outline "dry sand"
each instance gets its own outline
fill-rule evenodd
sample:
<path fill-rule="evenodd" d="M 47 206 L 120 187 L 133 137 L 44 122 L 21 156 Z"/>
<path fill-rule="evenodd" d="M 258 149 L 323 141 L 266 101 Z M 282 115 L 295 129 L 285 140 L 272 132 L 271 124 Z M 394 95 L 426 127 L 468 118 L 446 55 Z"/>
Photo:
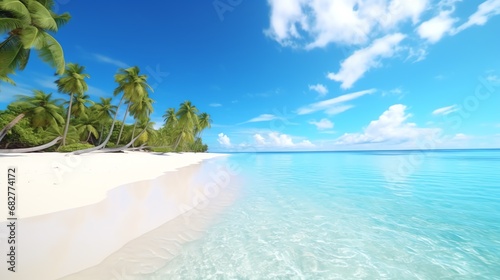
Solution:
<path fill-rule="evenodd" d="M 237 177 L 222 173 L 219 165 L 217 171 L 201 172 L 202 166 L 198 164 L 204 160 L 224 156 L 220 154 L 168 154 L 160 155 L 137 152 L 106 154 L 90 154 L 76 156 L 54 153 L 0 156 L 0 180 L 7 182 L 7 167 L 16 167 L 18 171 L 17 190 L 17 273 L 7 272 L 6 256 L 7 242 L 7 219 L 6 190 L 1 190 L 0 203 L 1 214 L 0 227 L 0 251 L 4 257 L 0 257 L 0 279 L 56 279 L 71 275 L 68 279 L 123 279 L 123 268 L 128 266 L 132 275 L 144 275 L 163 265 L 178 252 L 181 244 L 199 237 L 211 220 L 236 198 L 235 185 L 239 184 Z M 216 191 L 200 198 L 200 193 L 207 193 L 207 186 L 220 186 Z M 197 210 L 197 204 L 208 198 L 207 207 L 202 211 Z M 136 263 L 141 263 L 140 267 L 132 268 Z M 153 250 L 161 250 L 152 255 Z"/>

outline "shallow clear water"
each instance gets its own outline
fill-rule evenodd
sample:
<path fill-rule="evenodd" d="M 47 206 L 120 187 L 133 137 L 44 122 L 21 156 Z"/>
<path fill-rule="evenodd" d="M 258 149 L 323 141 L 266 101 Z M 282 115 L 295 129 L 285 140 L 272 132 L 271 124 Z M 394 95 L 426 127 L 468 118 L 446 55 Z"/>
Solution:
<path fill-rule="evenodd" d="M 393 152 L 290 153 L 236 154 L 214 165 L 237 167 L 247 180 L 242 186 L 240 197 L 207 232 L 204 237 L 185 246 L 180 255 L 148 277 L 158 279 L 500 279 L 500 150 L 475 151 Z"/>

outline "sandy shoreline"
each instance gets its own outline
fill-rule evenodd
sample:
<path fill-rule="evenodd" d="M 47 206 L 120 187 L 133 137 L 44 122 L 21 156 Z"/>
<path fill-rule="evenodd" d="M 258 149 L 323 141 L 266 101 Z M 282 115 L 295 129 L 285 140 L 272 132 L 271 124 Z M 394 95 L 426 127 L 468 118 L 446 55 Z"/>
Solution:
<path fill-rule="evenodd" d="M 201 233 L 223 209 L 232 203 L 236 196 L 235 187 L 239 179 L 220 169 L 220 160 L 215 164 L 200 165 L 201 161 L 217 158 L 224 158 L 225 154 L 156 154 L 136 152 L 115 154 L 92 154 L 76 156 L 54 153 L 0 156 L 0 166 L 4 171 L 1 180 L 7 182 L 7 168 L 14 167 L 18 169 L 16 206 L 17 222 L 17 273 L 7 272 L 7 262 L 0 266 L 0 278 L 13 279 L 56 279 L 71 275 L 71 279 L 122 279 L 114 274 L 123 272 L 124 266 L 130 269 L 138 262 L 137 256 L 161 265 L 176 254 L 171 252 L 179 249 L 179 245 L 189 241 L 184 237 L 190 232 Z M 0 246 L 7 249 L 7 196 L 1 195 L 0 209 L 4 209 L 0 222 Z M 159 258 L 148 256 L 152 251 L 142 244 L 168 252 Z M 144 274 L 143 265 L 134 268 L 132 273 Z M 217 185 L 217 192 L 213 195 L 206 189 Z"/>
<path fill-rule="evenodd" d="M 108 191 L 119 186 L 145 180 L 150 180 L 158 177 L 169 171 L 174 171 L 180 168 L 199 163 L 204 160 L 225 156 L 224 154 L 199 153 L 185 153 L 181 154 L 169 153 L 161 155 L 141 152 L 128 152 L 124 153 L 99 153 L 76 156 L 68 154 L 56 153 L 18 154 L 0 155 L 0 172 L 5 173 L 0 179 L 6 181 L 7 167 L 18 167 L 17 188 L 17 218 L 24 218 L 36 216 L 84 206 L 97 203 L 105 198 Z M 3 195 L 0 201 L 0 209 L 7 209 L 6 199 Z M 6 213 L 0 216 L 0 222 L 6 221 Z"/>

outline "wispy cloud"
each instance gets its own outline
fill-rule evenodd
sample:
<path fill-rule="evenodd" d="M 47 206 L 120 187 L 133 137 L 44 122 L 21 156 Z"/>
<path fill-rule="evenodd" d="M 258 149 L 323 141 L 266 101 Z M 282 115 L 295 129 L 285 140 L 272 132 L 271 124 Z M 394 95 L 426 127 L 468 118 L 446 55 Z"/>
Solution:
<path fill-rule="evenodd" d="M 454 105 L 450 106 L 439 108 L 433 111 L 432 114 L 435 115 L 446 115 L 459 110 L 458 106 L 457 105 Z"/>
<path fill-rule="evenodd" d="M 95 59 L 100 62 L 110 64 L 116 66 L 120 68 L 126 68 L 130 67 L 129 65 L 124 62 L 121 61 L 101 54 L 94 53 L 93 55 Z"/>
<path fill-rule="evenodd" d="M 6 83 L 2 83 L 1 85 L 0 92 L 0 103 L 9 103 L 15 100 L 15 96 L 18 95 L 30 95 L 32 94 L 32 90 L 28 89 L 28 88 L 21 85 L 21 84 L 17 83 L 17 87 Z"/>
<path fill-rule="evenodd" d="M 455 29 L 454 32 L 455 34 L 460 32 L 470 27 L 477 25 L 481 26 L 487 23 L 490 18 L 496 15 L 500 14 L 500 0 L 486 0 L 478 6 L 477 11 L 470 16 L 467 21 Z"/>
<path fill-rule="evenodd" d="M 46 77 L 48 78 L 36 79 L 35 78 L 35 82 L 39 85 L 46 89 L 55 90 L 57 90 L 57 86 L 55 82 L 55 79 Z"/>
<path fill-rule="evenodd" d="M 396 34 L 391 34 L 376 40 L 368 47 L 355 51 L 352 55 L 342 62 L 339 72 L 335 73 L 329 73 L 327 77 L 330 79 L 341 83 L 341 87 L 345 89 L 351 88 L 356 81 L 363 77 L 365 73 L 371 69 L 382 65 L 380 61 L 381 58 L 386 58 L 391 57 L 401 48 L 398 48 L 399 44 L 406 36 L 400 33 L 394 33 Z"/>
<path fill-rule="evenodd" d="M 270 121 L 278 119 L 280 119 L 281 118 L 277 116 L 272 114 L 262 114 L 260 115 L 242 123 L 241 124 L 247 123 L 251 123 L 262 122 Z"/>
<path fill-rule="evenodd" d="M 89 85 L 88 84 L 88 89 L 87 94 L 91 96 L 100 97 L 113 97 L 112 92 L 107 92 L 103 90 L 93 86 Z"/>
<path fill-rule="evenodd" d="M 352 93 L 343 95 L 338 97 L 318 102 L 299 108 L 296 112 L 300 115 L 310 114 L 315 112 L 322 111 L 330 115 L 338 114 L 348 110 L 355 106 L 349 105 L 342 104 L 344 103 L 361 97 L 365 95 L 372 94 L 377 91 L 374 89 L 369 89 L 371 90 L 366 90 Z"/>
<path fill-rule="evenodd" d="M 208 105 L 211 107 L 220 107 L 223 105 L 219 103 L 212 103 Z"/>
<path fill-rule="evenodd" d="M 334 126 L 334 124 L 329 120 L 325 118 L 324 118 L 319 121 L 310 121 L 309 123 L 316 126 L 318 130 L 323 130 L 332 129 Z"/>
<path fill-rule="evenodd" d="M 328 93 L 328 89 L 322 84 L 317 84 L 315 85 L 309 85 L 309 90 L 315 91 L 315 92 L 319 93 L 320 96 L 324 96 Z"/>

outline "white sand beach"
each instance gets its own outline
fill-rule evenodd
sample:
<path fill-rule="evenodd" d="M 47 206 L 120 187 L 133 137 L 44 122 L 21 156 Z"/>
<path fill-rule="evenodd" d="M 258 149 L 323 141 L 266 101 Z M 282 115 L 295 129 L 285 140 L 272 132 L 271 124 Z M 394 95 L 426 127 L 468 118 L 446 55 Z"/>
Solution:
<path fill-rule="evenodd" d="M 119 186 L 145 180 L 150 180 L 158 177 L 169 171 L 174 171 L 180 168 L 199 163 L 204 160 L 224 156 L 224 154 L 196 153 L 168 153 L 160 155 L 151 153 L 137 152 L 128 152 L 124 153 L 93 153 L 76 156 L 71 154 L 55 153 L 13 154 L 0 155 L 0 172 L 6 173 L 8 167 L 17 167 L 17 208 L 16 212 L 18 218 L 26 218 L 46 214 L 97 203 L 105 198 L 108 191 Z M 0 209 L 6 209 L 6 199 L 0 199 Z M 0 221 L 6 221 L 6 215 L 0 215 Z"/>
<path fill-rule="evenodd" d="M 57 279 L 67 276 L 73 279 L 120 279 L 125 268 L 133 268 L 132 273 L 143 273 L 163 265 L 180 250 L 180 244 L 196 239 L 218 213 L 235 199 L 235 193 L 228 188 L 217 190 L 216 195 L 208 195 L 209 201 L 202 211 L 197 210 L 202 201 L 197 197 L 206 185 L 214 182 L 224 188 L 229 184 L 229 176 L 212 173 L 200 172 L 202 161 L 226 156 L 222 154 L 199 153 L 169 154 L 158 154 L 138 152 L 121 153 L 100 153 L 75 156 L 60 153 L 14 154 L 0 157 L 0 167 L 3 171 L 2 180 L 7 181 L 7 168 L 15 167 L 18 173 L 16 206 L 17 222 L 17 273 L 8 273 L 5 261 L 1 266 L 0 279 Z M 7 243 L 7 213 L 6 196 L 2 195 L 0 209 L 5 209 L 1 218 L 0 240 L 3 247 Z M 153 261 L 143 265 L 143 258 Z M 155 249 L 161 252 L 150 255 Z M 230 183 L 238 184 L 236 179 Z"/>

